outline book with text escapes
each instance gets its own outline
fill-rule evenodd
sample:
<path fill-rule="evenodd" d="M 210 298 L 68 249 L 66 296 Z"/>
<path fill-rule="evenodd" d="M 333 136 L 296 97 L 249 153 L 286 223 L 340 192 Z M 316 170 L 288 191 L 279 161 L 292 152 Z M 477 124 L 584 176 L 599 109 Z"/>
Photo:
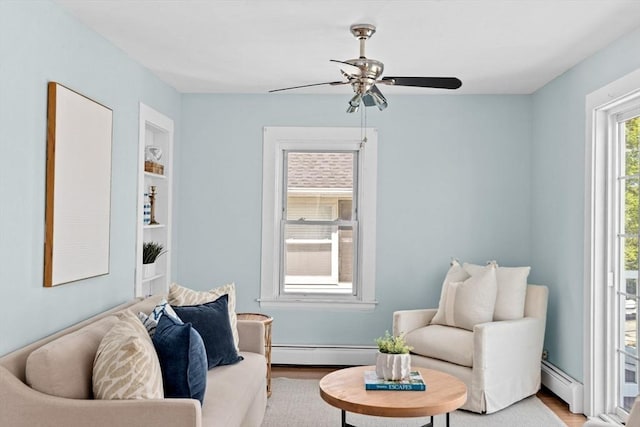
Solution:
<path fill-rule="evenodd" d="M 410 391 L 422 391 L 426 390 L 426 386 L 420 372 L 416 371 L 412 371 L 407 379 L 399 380 L 395 381 L 391 380 L 386 380 L 378 377 L 375 371 L 364 371 L 364 381 L 366 390 L 387 390 Z"/>

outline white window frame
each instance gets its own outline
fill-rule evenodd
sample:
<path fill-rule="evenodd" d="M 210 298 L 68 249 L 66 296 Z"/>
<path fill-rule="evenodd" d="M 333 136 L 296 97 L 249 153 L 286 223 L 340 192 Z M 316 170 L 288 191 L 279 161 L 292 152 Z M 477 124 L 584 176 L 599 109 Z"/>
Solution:
<path fill-rule="evenodd" d="M 615 257 L 611 236 L 615 234 L 617 218 L 610 214 L 608 195 L 613 191 L 608 175 L 613 169 L 611 162 L 615 162 L 614 149 L 609 142 L 618 125 L 613 116 L 640 102 L 640 69 L 586 96 L 585 203 L 585 265 L 584 320 L 585 338 L 583 347 L 584 371 L 584 413 L 588 416 L 599 416 L 606 420 L 617 421 L 624 420 L 628 414 L 616 412 L 616 388 L 615 361 L 610 352 L 614 346 L 617 332 L 609 320 L 617 310 L 615 276 L 616 266 L 611 264 Z"/>
<path fill-rule="evenodd" d="M 376 216 L 377 178 L 377 130 L 373 128 L 291 127 L 265 127 L 263 134 L 263 168 L 262 225 L 261 290 L 259 301 L 261 307 L 318 308 L 341 308 L 351 310 L 372 310 L 377 303 L 375 296 Z M 283 160 L 284 152 L 293 150 L 319 150 L 332 151 L 357 150 L 359 154 L 358 181 L 357 195 L 359 208 L 358 227 L 357 270 L 359 275 L 356 294 L 288 295 L 280 293 L 280 244 L 281 228 L 280 216 L 283 195 L 282 186 L 284 181 Z M 366 134 L 366 142 L 362 141 Z"/>

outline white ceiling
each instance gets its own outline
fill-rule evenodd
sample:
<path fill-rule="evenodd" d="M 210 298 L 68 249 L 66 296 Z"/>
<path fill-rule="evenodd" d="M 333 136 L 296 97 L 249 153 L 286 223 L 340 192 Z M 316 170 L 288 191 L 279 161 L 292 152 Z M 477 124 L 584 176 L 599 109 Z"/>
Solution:
<path fill-rule="evenodd" d="M 367 43 L 367 56 L 385 63 L 385 76 L 456 76 L 464 82 L 457 93 L 480 94 L 526 94 L 531 93 L 614 40 L 640 26 L 640 1 L 636 0 L 329 0 L 125 0 L 56 0 L 64 8 L 180 92 L 193 93 L 265 93 L 270 89 L 321 82 L 340 80 L 339 69 L 329 59 L 345 60 L 358 57 L 358 42 L 349 31 L 350 24 L 369 23 L 377 26 L 377 32 Z M 441 90 L 384 86 L 384 93 L 452 93 Z M 283 93 L 342 93 L 350 91 L 348 87 L 323 86 L 319 88 L 297 90 Z"/>

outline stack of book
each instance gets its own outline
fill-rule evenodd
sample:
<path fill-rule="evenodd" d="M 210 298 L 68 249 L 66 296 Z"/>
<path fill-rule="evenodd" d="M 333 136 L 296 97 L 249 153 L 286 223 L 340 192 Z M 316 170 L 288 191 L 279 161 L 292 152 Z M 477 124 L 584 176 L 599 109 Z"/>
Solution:
<path fill-rule="evenodd" d="M 406 379 L 398 380 L 387 380 L 378 377 L 375 371 L 364 371 L 364 381 L 366 390 L 387 390 L 410 391 L 422 391 L 426 390 L 426 386 L 420 372 L 416 371 L 412 371 Z"/>

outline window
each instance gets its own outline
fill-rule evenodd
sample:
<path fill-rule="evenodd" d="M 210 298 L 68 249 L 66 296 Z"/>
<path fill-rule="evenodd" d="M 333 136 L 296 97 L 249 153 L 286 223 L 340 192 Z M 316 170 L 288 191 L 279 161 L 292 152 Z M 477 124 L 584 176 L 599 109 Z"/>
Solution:
<path fill-rule="evenodd" d="M 358 128 L 291 128 L 269 127 L 264 130 L 262 247 L 261 300 L 261 306 L 296 305 L 327 305 L 363 309 L 371 308 L 375 303 L 375 227 L 377 144 L 377 135 L 374 129 L 367 129 L 366 142 L 362 142 L 362 130 Z"/>
<path fill-rule="evenodd" d="M 640 72 L 612 84 L 587 96 L 589 130 L 587 152 L 587 195 L 586 242 L 587 246 L 585 275 L 587 282 L 585 348 L 585 414 L 600 415 L 605 419 L 626 420 L 636 395 L 640 393 L 640 367 L 638 311 L 640 299 L 639 281 L 640 193 L 640 91 L 632 89 L 640 86 Z"/>

